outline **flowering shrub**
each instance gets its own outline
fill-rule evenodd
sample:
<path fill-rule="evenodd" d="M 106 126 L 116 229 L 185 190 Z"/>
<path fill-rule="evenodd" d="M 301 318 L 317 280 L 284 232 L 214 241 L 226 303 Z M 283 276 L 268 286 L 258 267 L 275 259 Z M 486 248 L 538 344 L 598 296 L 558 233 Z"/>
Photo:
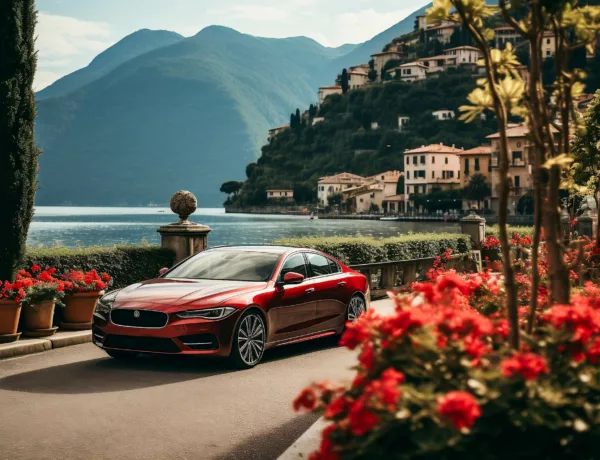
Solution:
<path fill-rule="evenodd" d="M 112 283 L 111 277 L 106 273 L 99 275 L 95 269 L 93 269 L 88 272 L 78 271 L 72 270 L 68 273 L 62 276 L 61 278 L 64 283 L 66 293 L 70 294 L 90 292 L 99 292 L 108 288 Z"/>
<path fill-rule="evenodd" d="M 295 408 L 320 411 L 330 423 L 323 433 L 321 445 L 311 459 L 440 459 L 478 458 L 495 459 L 516 458 L 573 459 L 597 457 L 596 439 L 600 436 L 600 371 L 597 364 L 600 359 L 600 289 L 590 282 L 572 298 L 572 305 L 545 306 L 532 336 L 523 335 L 521 351 L 512 350 L 507 344 L 508 326 L 503 312 L 504 290 L 502 278 L 489 272 L 462 276 L 449 270 L 429 282 L 413 284 L 411 293 L 392 296 L 397 304 L 393 315 L 382 317 L 370 311 L 353 324 L 349 324 L 340 344 L 358 351 L 357 373 L 350 385 L 342 386 L 324 382 L 305 389 L 294 403 Z M 527 274 L 518 283 L 523 304 L 527 302 Z M 541 287 L 538 295 L 543 299 L 548 293 Z M 522 306 L 522 315 L 527 316 L 527 307 Z"/>
<path fill-rule="evenodd" d="M 56 268 L 49 268 L 44 270 L 38 265 L 33 264 L 30 273 L 24 270 L 20 270 L 17 275 L 16 282 L 22 282 L 29 286 L 25 288 L 26 296 L 22 302 L 30 305 L 34 305 L 46 301 L 53 301 L 59 303 L 64 296 L 64 291 L 65 287 L 63 282 L 54 276 L 56 272 Z"/>
<path fill-rule="evenodd" d="M 481 245 L 482 249 L 486 249 L 490 250 L 495 249 L 500 249 L 501 245 L 500 241 L 496 236 L 492 235 L 487 235 Z"/>

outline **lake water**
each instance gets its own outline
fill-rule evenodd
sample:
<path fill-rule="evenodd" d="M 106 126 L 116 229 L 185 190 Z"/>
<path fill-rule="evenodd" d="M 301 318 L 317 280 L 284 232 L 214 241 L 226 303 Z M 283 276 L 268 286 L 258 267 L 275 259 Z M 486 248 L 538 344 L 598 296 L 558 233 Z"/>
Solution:
<path fill-rule="evenodd" d="M 28 246 L 50 246 L 58 244 L 68 247 L 123 244 L 138 244 L 144 241 L 156 244 L 160 244 L 160 237 L 156 230 L 159 226 L 178 221 L 177 217 L 167 208 L 65 207 L 36 207 L 35 215 L 28 236 Z M 266 244 L 283 237 L 351 235 L 359 234 L 380 237 L 394 236 L 414 232 L 460 232 L 458 223 L 422 223 L 345 220 L 312 220 L 304 216 L 259 215 L 241 214 L 225 214 L 224 209 L 199 209 L 189 220 L 210 226 L 213 230 L 209 235 L 209 246 L 233 244 Z"/>

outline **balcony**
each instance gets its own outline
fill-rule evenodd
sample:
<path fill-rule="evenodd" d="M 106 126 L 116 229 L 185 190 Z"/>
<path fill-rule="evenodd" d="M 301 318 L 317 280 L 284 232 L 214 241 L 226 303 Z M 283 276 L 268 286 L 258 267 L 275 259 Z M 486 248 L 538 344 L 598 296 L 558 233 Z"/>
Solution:
<path fill-rule="evenodd" d="M 525 167 L 527 166 L 526 162 L 522 159 L 513 159 L 512 163 L 511 164 L 512 167 Z"/>

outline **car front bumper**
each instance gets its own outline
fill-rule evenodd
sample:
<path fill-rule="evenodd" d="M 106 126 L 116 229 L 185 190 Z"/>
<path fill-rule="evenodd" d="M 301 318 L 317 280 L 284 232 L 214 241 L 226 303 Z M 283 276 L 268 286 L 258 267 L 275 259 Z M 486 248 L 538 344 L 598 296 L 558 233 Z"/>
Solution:
<path fill-rule="evenodd" d="M 167 324 L 162 327 L 137 327 L 120 325 L 113 323 L 109 316 L 101 318 L 97 315 L 94 316 L 92 332 L 92 342 L 101 349 L 130 351 L 155 354 L 180 355 L 204 355 L 227 356 L 231 353 L 232 340 L 237 323 L 242 311 L 237 311 L 223 320 L 187 319 L 180 319 L 174 314 L 169 314 Z"/>

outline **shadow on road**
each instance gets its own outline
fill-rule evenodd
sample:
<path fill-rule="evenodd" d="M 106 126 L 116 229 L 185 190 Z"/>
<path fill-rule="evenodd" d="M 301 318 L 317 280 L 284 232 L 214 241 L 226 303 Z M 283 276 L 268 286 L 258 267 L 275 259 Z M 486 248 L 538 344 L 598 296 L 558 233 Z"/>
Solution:
<path fill-rule="evenodd" d="M 112 392 L 152 387 L 208 377 L 234 371 L 223 362 L 211 359 L 176 357 L 143 357 L 133 360 L 118 360 L 110 358 L 102 358 L 77 362 L 63 365 L 39 369 L 10 376 L 0 379 L 0 389 L 34 393 L 69 394 L 79 394 Z"/>
<path fill-rule="evenodd" d="M 215 460 L 275 460 L 284 453 L 286 449 L 290 446 L 318 419 L 319 415 L 310 413 L 300 415 L 282 425 L 252 437 L 244 439 L 234 446 L 226 453 L 215 458 Z"/>
<path fill-rule="evenodd" d="M 278 347 L 266 351 L 263 359 L 263 363 L 285 359 L 294 358 L 292 357 L 303 355 L 335 348 L 339 348 L 339 337 L 328 337 L 324 338 Z"/>

